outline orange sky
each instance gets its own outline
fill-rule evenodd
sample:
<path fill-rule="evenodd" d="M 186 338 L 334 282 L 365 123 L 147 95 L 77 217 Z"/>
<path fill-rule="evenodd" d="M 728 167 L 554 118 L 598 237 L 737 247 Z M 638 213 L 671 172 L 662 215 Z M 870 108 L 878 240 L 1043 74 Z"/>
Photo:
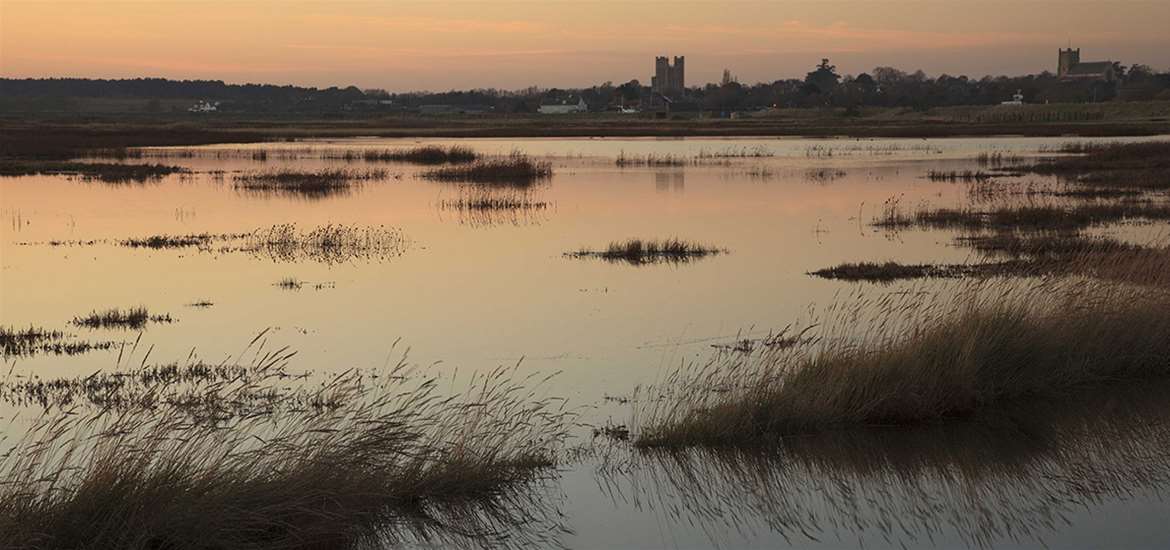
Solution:
<path fill-rule="evenodd" d="M 370 1 L 354 2 L 302 2 L 278 0 L 113 2 L 105 1 L 66 2 L 0 0 L 0 75 L 11 77 L 79 76 L 109 78 L 151 76 L 324 86 L 353 84 L 399 91 L 477 87 L 576 86 L 637 78 L 648 84 L 655 55 L 687 55 L 687 84 L 717 81 L 725 66 L 747 83 L 802 76 L 822 57 L 829 57 L 843 73 L 857 73 L 881 64 L 936 74 L 1021 74 L 1055 69 L 1056 49 L 1072 40 L 1086 60 L 1111 59 L 1170 69 L 1170 0 L 1059 0 L 806 1 L 582 2 L 564 0 L 429 2 Z"/>

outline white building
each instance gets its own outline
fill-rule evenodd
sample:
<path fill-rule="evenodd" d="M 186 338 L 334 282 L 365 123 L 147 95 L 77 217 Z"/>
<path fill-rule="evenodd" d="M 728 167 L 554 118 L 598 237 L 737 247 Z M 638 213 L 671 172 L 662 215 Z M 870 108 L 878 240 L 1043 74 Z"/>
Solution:
<path fill-rule="evenodd" d="M 213 112 L 217 111 L 221 102 L 199 101 L 188 109 L 189 112 L 198 112 L 200 113 Z"/>
<path fill-rule="evenodd" d="M 571 99 L 555 100 L 545 100 L 538 109 L 541 114 L 566 114 L 588 112 L 588 105 L 584 102 L 583 98 L 578 98 L 574 104 Z"/>

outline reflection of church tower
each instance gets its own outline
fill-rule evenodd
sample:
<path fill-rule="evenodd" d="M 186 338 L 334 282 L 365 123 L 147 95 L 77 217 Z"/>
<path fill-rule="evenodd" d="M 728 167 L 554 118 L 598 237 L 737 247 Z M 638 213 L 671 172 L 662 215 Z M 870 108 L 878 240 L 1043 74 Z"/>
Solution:
<path fill-rule="evenodd" d="M 1057 77 L 1065 77 L 1071 68 L 1080 63 L 1080 49 L 1060 49 L 1059 52 Z"/>

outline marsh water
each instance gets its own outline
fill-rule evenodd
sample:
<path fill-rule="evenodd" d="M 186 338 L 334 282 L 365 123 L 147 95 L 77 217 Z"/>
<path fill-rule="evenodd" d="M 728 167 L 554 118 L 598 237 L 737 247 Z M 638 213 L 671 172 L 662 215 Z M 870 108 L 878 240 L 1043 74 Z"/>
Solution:
<path fill-rule="evenodd" d="M 846 262 L 965 263 L 977 259 L 944 231 L 882 231 L 870 225 L 889 203 L 959 205 L 973 200 L 967 185 L 927 180 L 929 171 L 980 170 L 979 153 L 1036 156 L 1075 138 L 899 139 L 512 139 L 410 140 L 358 139 L 146 150 L 146 161 L 178 165 L 191 171 L 144 183 L 110 184 L 50 175 L 0 179 L 0 325 L 62 330 L 80 338 L 130 344 L 73 356 L 45 354 L 5 359 L 13 377 L 74 376 L 141 362 L 185 361 L 192 355 L 214 362 L 238 356 L 259 333 L 266 349 L 296 349 L 291 368 L 319 372 L 382 368 L 408 353 L 410 361 L 453 377 L 513 364 L 519 373 L 557 374 L 541 391 L 568 399 L 585 424 L 627 423 L 633 389 L 740 340 L 763 337 L 848 294 L 903 292 L 907 286 L 848 283 L 811 277 L 808 272 Z M 1018 413 L 1034 420 L 1034 430 L 1001 432 L 939 428 L 932 433 L 829 437 L 762 455 L 697 452 L 643 456 L 618 448 L 591 452 L 564 467 L 548 495 L 565 530 L 556 541 L 572 548 L 1052 546 L 1057 547 L 1163 547 L 1170 545 L 1169 508 L 1159 495 L 1165 473 L 1149 452 L 1170 442 L 1154 427 L 1166 421 L 1170 400 L 1148 393 Z M 458 204 L 476 190 L 421 178 L 427 166 L 342 159 L 342 152 L 406 147 L 420 144 L 465 145 L 487 155 L 521 151 L 553 163 L 554 177 L 530 187 L 493 192 L 513 200 L 509 208 L 465 209 Z M 403 241 L 390 253 L 322 258 L 244 254 L 223 247 L 130 248 L 118 241 L 155 235 L 238 234 L 287 223 L 306 230 L 328 225 L 393 228 Z M 342 190 L 317 194 L 258 192 L 233 185 L 236 173 L 329 168 L 386 170 L 386 176 Z M 583 248 L 602 249 L 612 241 L 675 237 L 726 249 L 724 254 L 685 262 L 638 265 L 565 255 Z M 140 306 L 175 319 L 136 331 L 78 328 L 68 321 L 89 311 Z M 676 165 L 618 166 L 617 158 L 686 158 Z M 1128 236 L 1148 229 L 1116 228 L 1107 230 Z"/>

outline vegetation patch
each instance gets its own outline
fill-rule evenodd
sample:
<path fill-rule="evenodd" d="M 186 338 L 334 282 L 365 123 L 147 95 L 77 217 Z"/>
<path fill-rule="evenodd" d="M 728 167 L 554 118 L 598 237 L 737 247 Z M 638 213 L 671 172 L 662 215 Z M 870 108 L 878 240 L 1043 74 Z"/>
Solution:
<path fill-rule="evenodd" d="M 151 399 L 149 388 L 172 386 L 186 376 L 205 381 L 193 396 L 210 405 L 230 404 L 264 392 L 266 379 L 228 368 L 194 365 L 190 368 L 159 368 L 49 385 L 100 398 L 99 407 L 46 411 L 0 459 L 0 535 L 8 546 L 23 548 L 253 548 L 366 548 L 375 545 L 406 545 L 419 540 L 442 546 L 507 541 L 536 546 L 560 525 L 537 489 L 554 463 L 572 418 L 556 401 L 534 399 L 532 389 L 512 381 L 512 370 L 472 378 L 466 392 L 440 396 L 437 379 L 416 376 L 412 367 L 401 366 L 372 379 L 355 370 L 303 387 L 304 400 L 322 405 L 257 407 L 246 414 L 201 416 L 185 400 Z M 103 395 L 136 396 L 115 401 L 112 415 Z"/>
<path fill-rule="evenodd" d="M 423 174 L 424 178 L 440 181 L 526 186 L 551 177 L 553 173 L 551 163 L 538 161 L 522 153 L 515 152 L 503 158 L 481 159 L 474 162 L 434 169 Z"/>
<path fill-rule="evenodd" d="M 17 356 L 27 356 L 39 353 L 47 353 L 59 355 L 75 355 L 95 350 L 105 350 L 114 346 L 115 342 L 92 342 L 71 340 L 64 332 L 33 327 L 21 329 L 0 326 L 0 356 L 6 357 Z"/>
<path fill-rule="evenodd" d="M 1022 168 L 1030 172 L 1060 176 L 1084 185 L 1147 190 L 1170 190 L 1170 141 L 1098 144 L 1088 143 L 1068 144 L 1060 150 L 1071 156 L 1053 158 Z"/>
<path fill-rule="evenodd" d="M 636 167 L 640 166 L 655 167 L 675 167 L 688 165 L 690 162 L 688 158 L 682 155 L 649 153 L 645 155 L 627 155 L 624 151 L 620 151 L 615 161 L 616 166 L 621 167 Z"/>
<path fill-rule="evenodd" d="M 808 274 L 821 278 L 848 281 L 866 281 L 887 283 L 903 279 L 936 278 L 987 277 L 1009 274 L 1019 274 L 1035 270 L 1036 266 L 1029 262 L 1017 261 L 963 264 L 906 264 L 891 261 L 882 263 L 865 262 L 855 263 L 845 263 L 834 267 L 817 270 Z"/>
<path fill-rule="evenodd" d="M 254 255 L 277 261 L 291 261 L 310 260 L 330 264 L 360 259 L 384 259 L 401 255 L 407 245 L 407 241 L 399 230 L 383 226 L 373 227 L 358 227 L 333 224 L 303 231 L 294 224 L 282 224 L 255 231 L 243 238 L 242 250 Z"/>
<path fill-rule="evenodd" d="M 994 209 L 954 208 L 924 209 L 909 213 L 899 209 L 895 203 L 889 204 L 883 214 L 873 222 L 874 226 L 892 229 L 914 227 L 938 229 L 961 229 L 974 231 L 998 229 L 1003 230 L 1023 229 L 1030 230 L 1075 230 L 1089 227 L 1134 220 L 1170 220 L 1170 205 L 1152 201 L 1126 201 L 1122 202 L 1078 204 L 1071 206 L 1006 206 Z"/>
<path fill-rule="evenodd" d="M 346 160 L 363 160 L 367 162 L 402 162 L 425 165 L 453 164 L 470 163 L 479 159 L 480 155 L 469 147 L 456 145 L 446 147 L 435 145 L 425 145 L 411 148 L 383 150 L 370 150 L 355 152 L 347 151 L 343 157 Z"/>
<path fill-rule="evenodd" d="M 160 179 L 167 175 L 186 172 L 185 168 L 158 164 L 95 163 L 48 160 L 10 160 L 0 159 L 0 176 L 57 175 L 80 179 L 84 181 L 97 181 L 107 183 L 141 183 Z"/>
<path fill-rule="evenodd" d="M 148 323 L 170 323 L 175 320 L 168 314 L 151 314 L 145 307 L 134 307 L 124 311 L 116 308 L 100 311 L 94 311 L 82 316 L 76 317 L 71 321 L 75 325 L 87 328 L 115 328 L 138 329 L 144 328 Z"/>
<path fill-rule="evenodd" d="M 335 169 L 325 169 L 314 171 L 284 170 L 237 175 L 235 179 L 235 187 L 244 191 L 301 196 L 311 198 L 320 198 L 348 192 L 358 182 L 386 179 L 387 174 L 385 170 L 359 171 Z"/>
<path fill-rule="evenodd" d="M 638 265 L 664 262 L 680 263 L 715 255 L 727 253 L 726 249 L 673 239 L 653 240 L 632 239 L 621 242 L 611 242 L 605 250 L 598 251 L 582 249 L 565 255 L 576 258 L 599 258 L 607 261 L 628 263 Z"/>
<path fill-rule="evenodd" d="M 864 334 L 821 334 L 816 344 L 793 351 L 719 355 L 703 365 L 685 367 L 672 376 L 661 391 L 665 397 L 638 415 L 644 419 L 636 443 L 643 447 L 674 447 L 692 445 L 756 445 L 780 436 L 847 426 L 915 424 L 965 415 L 1012 399 L 1048 395 L 1130 379 L 1162 378 L 1170 374 L 1170 296 L 1090 281 L 1011 283 L 1001 279 L 927 303 L 917 294 L 877 302 L 874 323 L 862 323 Z M 844 307 L 840 319 L 823 319 L 822 325 L 846 331 L 859 323 L 855 308 Z"/>
<path fill-rule="evenodd" d="M 200 234 L 178 235 L 156 235 L 140 238 L 127 239 L 119 241 L 120 245 L 132 248 L 145 248 L 158 249 L 194 247 L 207 248 L 215 241 L 233 238 L 239 235 L 219 235 L 204 233 Z"/>

